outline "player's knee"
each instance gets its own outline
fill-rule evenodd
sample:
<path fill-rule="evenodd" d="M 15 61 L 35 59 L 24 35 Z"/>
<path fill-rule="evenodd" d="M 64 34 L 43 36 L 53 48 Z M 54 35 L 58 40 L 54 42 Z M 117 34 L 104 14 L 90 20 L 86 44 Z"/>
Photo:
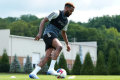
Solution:
<path fill-rule="evenodd" d="M 59 45 L 61 46 L 58 46 L 58 50 L 60 50 L 61 51 L 63 47 L 64 46 Z"/>

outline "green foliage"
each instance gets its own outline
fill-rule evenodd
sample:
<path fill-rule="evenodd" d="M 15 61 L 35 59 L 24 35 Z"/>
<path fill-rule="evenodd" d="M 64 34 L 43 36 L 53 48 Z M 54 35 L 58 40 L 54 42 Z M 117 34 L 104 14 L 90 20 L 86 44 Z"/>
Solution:
<path fill-rule="evenodd" d="M 112 27 L 108 29 L 106 29 L 106 34 L 107 38 L 116 40 L 118 38 L 119 34 L 116 28 Z"/>
<path fill-rule="evenodd" d="M 28 22 L 34 21 L 38 19 L 39 18 L 34 15 L 29 15 L 31 14 L 27 15 L 21 15 L 20 19 L 25 21 Z"/>
<path fill-rule="evenodd" d="M 29 56 L 27 56 L 27 58 L 26 62 L 24 66 L 24 72 L 26 73 L 30 73 L 32 70 L 32 64 Z"/>
<path fill-rule="evenodd" d="M 56 61 L 54 68 L 56 70 L 59 68 L 58 63 Z M 51 59 L 52 60 L 51 58 L 47 63 L 48 68 L 49 67 L 51 63 Z"/>
<path fill-rule="evenodd" d="M 10 66 L 10 64 L 8 63 L 0 63 L 0 72 L 9 72 Z"/>
<path fill-rule="evenodd" d="M 94 73 L 94 68 L 92 60 L 89 52 L 87 52 L 85 58 L 83 65 L 80 72 L 81 75 L 93 75 Z"/>
<path fill-rule="evenodd" d="M 118 55 L 118 62 L 120 66 L 120 52 Z"/>
<path fill-rule="evenodd" d="M 60 56 L 58 64 L 59 68 L 62 68 L 66 70 L 67 74 L 69 74 L 69 71 L 67 67 L 67 63 L 64 56 L 64 55 L 63 51 L 60 55 Z"/>
<path fill-rule="evenodd" d="M 59 67 L 57 62 L 56 61 L 54 69 L 57 70 L 58 70 Z"/>
<path fill-rule="evenodd" d="M 109 40 L 112 39 L 115 43 L 112 44 L 116 44 L 114 45 L 118 46 L 120 52 L 120 25 L 119 21 L 120 19 L 120 15 L 108 16 L 110 15 L 105 15 L 101 17 L 96 17 L 89 19 L 88 23 L 84 23 L 78 22 L 77 23 L 71 20 L 68 26 L 69 26 L 67 31 L 67 35 L 69 42 L 73 42 L 73 38 L 75 37 L 77 42 L 93 41 L 97 41 L 97 52 L 102 51 L 104 51 L 103 52 L 105 59 L 105 63 L 107 63 L 109 54 L 108 53 L 110 46 L 111 48 L 113 47 L 106 44 L 109 44 Z M 21 15 L 20 18 L 15 17 L 11 17 L 3 18 L 5 19 L 0 18 L 0 29 L 9 29 L 11 30 L 11 34 L 14 35 L 24 36 L 31 37 L 36 37 L 36 34 L 37 36 L 39 30 L 39 26 L 43 18 L 40 18 L 40 19 L 34 15 L 27 14 L 29 15 Z M 59 40 L 62 40 L 63 42 L 63 39 L 61 35 L 59 35 Z M 46 27 L 46 25 L 50 22 L 46 22 L 48 23 L 45 23 L 45 26 L 43 30 L 43 32 Z M 42 35 L 41 39 L 43 37 Z M 117 54 L 118 56 L 118 51 Z"/>
<path fill-rule="evenodd" d="M 98 49 L 97 47 L 97 52 L 101 51 L 105 52 L 106 51 L 107 45 L 106 36 L 103 34 L 99 34 L 99 36 L 97 41 Z"/>
<path fill-rule="evenodd" d="M 46 74 L 46 71 L 47 73 L 49 66 L 48 68 L 48 64 L 45 64 L 43 68 L 42 66 L 42 68 L 39 72 L 39 73 Z M 43 54 L 42 59 L 45 57 Z M 50 61 L 51 61 L 51 60 L 50 59 Z"/>
<path fill-rule="evenodd" d="M 14 35 L 25 36 L 25 35 L 28 31 L 28 25 L 25 21 L 21 20 L 17 20 L 19 21 L 15 21 L 10 24 L 9 27 L 11 31 L 12 36 L 14 33 Z"/>
<path fill-rule="evenodd" d="M 3 50 L 2 58 L 0 60 L 0 72 L 9 72 L 10 66 L 9 61 L 9 57 L 8 57 L 6 49 Z"/>
<path fill-rule="evenodd" d="M 91 19 L 89 19 L 89 21 L 87 25 L 85 26 L 87 27 L 91 27 L 98 28 L 102 25 L 105 25 L 107 29 L 108 28 L 115 27 L 120 33 L 120 26 L 119 28 L 120 24 L 119 23 L 120 15 L 116 15 L 112 16 L 112 17 L 108 15 L 104 15 L 103 17 L 95 17 Z"/>
<path fill-rule="evenodd" d="M 46 63 L 45 65 L 40 71 L 40 73 L 47 73 L 48 69 L 48 67 Z"/>
<path fill-rule="evenodd" d="M 51 62 L 51 58 L 47 63 L 48 68 L 49 67 Z"/>
<path fill-rule="evenodd" d="M 14 22 L 15 21 L 16 21 L 20 19 L 16 17 L 8 17 L 4 19 L 6 20 L 6 21 L 10 23 Z"/>
<path fill-rule="evenodd" d="M 7 54 L 6 49 L 5 50 L 4 48 L 3 53 L 1 60 L 1 63 L 9 63 L 9 58 Z"/>
<path fill-rule="evenodd" d="M 97 58 L 97 63 L 95 69 L 95 75 L 106 75 L 107 73 L 106 67 L 105 64 L 104 56 L 102 51 L 99 51 Z"/>
<path fill-rule="evenodd" d="M 120 52 L 120 34 L 119 32 L 119 36 L 116 40 L 116 43 L 119 49 L 119 54 Z"/>
<path fill-rule="evenodd" d="M 119 73 L 119 67 L 116 53 L 114 48 L 113 48 L 109 51 L 109 55 L 108 68 L 108 75 L 118 75 Z"/>
<path fill-rule="evenodd" d="M 119 49 L 115 41 L 113 40 L 109 40 L 108 42 L 108 46 L 105 53 L 105 61 L 107 65 L 109 53 L 112 48 L 114 48 L 116 54 L 118 55 L 119 53 Z"/>
<path fill-rule="evenodd" d="M 80 75 L 80 70 L 82 66 L 80 59 L 80 58 L 79 54 L 76 54 L 76 57 L 75 62 L 72 69 L 72 74 L 75 75 Z"/>
<path fill-rule="evenodd" d="M 20 72 L 21 70 L 21 66 L 19 62 L 16 54 L 15 53 L 14 59 L 10 66 L 10 72 Z"/>
<path fill-rule="evenodd" d="M 9 22 L 8 21 L 4 19 L 0 19 L 0 29 L 7 29 L 9 24 Z"/>

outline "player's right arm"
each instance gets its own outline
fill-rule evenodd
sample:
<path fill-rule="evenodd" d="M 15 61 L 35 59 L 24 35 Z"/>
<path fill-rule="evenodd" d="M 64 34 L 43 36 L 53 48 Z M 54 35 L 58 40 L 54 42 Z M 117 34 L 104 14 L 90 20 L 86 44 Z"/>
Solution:
<path fill-rule="evenodd" d="M 50 21 L 53 19 L 57 18 L 59 14 L 59 11 L 55 11 L 53 12 L 43 19 L 40 24 L 39 31 L 38 35 L 35 37 L 35 40 L 39 40 L 41 37 L 43 29 L 45 22 Z"/>
<path fill-rule="evenodd" d="M 35 37 L 35 40 L 39 40 L 41 37 L 43 28 L 45 24 L 45 22 L 49 21 L 47 17 L 43 19 L 40 24 L 39 31 L 38 35 Z"/>

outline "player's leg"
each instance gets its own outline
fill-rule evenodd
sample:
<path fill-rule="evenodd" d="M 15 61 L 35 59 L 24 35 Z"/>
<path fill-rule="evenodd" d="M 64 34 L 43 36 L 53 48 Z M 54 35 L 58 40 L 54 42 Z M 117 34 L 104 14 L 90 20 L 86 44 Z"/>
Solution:
<path fill-rule="evenodd" d="M 52 60 L 57 60 L 57 58 L 59 55 L 62 49 L 63 48 L 61 43 L 60 42 L 57 38 L 54 38 L 52 44 L 53 47 L 56 48 L 56 49 L 53 54 L 52 56 Z"/>
<path fill-rule="evenodd" d="M 50 48 L 46 50 L 46 55 L 45 56 L 38 65 L 37 67 L 36 65 L 36 67 L 29 75 L 30 78 L 38 79 L 37 75 L 36 75 L 47 62 L 47 61 L 51 59 L 51 53 L 53 49 L 54 48 Z"/>
<path fill-rule="evenodd" d="M 54 70 L 54 66 L 56 62 L 57 58 L 59 55 L 62 49 L 62 45 L 58 39 L 56 38 L 54 38 L 52 42 L 52 45 L 55 49 L 56 47 L 56 49 L 52 55 L 52 58 L 50 66 L 47 73 L 50 74 L 54 75 L 58 75 L 60 74 L 56 74 L 55 70 Z M 54 71 L 54 73 L 52 72 Z"/>
<path fill-rule="evenodd" d="M 46 54 L 44 58 L 42 60 L 38 65 L 39 66 L 42 68 L 43 66 L 44 68 L 44 66 L 51 58 L 51 53 L 53 50 L 53 48 L 50 48 L 46 50 Z"/>

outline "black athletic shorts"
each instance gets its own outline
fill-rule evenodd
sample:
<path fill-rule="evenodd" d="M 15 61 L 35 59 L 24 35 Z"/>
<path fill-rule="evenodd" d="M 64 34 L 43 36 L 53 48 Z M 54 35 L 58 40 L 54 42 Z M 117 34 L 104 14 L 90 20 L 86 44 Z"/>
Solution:
<path fill-rule="evenodd" d="M 57 37 L 54 33 L 48 33 L 44 35 L 43 38 L 44 41 L 46 46 L 45 51 L 50 48 L 54 48 L 55 49 L 52 45 L 52 42 L 54 38 L 58 38 Z"/>

